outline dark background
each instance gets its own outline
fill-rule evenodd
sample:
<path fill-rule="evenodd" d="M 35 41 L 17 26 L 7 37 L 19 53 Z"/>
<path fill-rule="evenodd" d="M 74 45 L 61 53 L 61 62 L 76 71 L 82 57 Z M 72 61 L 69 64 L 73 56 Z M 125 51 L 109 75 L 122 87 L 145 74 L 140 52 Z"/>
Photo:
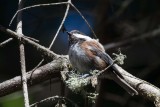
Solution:
<path fill-rule="evenodd" d="M 134 37 L 138 37 L 148 32 L 152 32 L 154 30 L 159 28 L 160 20 L 160 0 L 72 0 L 73 4 L 79 9 L 88 21 L 94 30 L 101 43 L 106 46 L 110 43 L 132 39 Z M 115 47 L 111 49 L 105 50 L 110 54 L 118 52 L 119 47 L 123 54 L 127 55 L 127 60 L 126 58 L 125 63 L 122 67 L 132 74 L 153 84 L 158 87 L 160 86 L 160 77 L 159 73 L 160 67 L 160 38 L 158 34 L 156 37 L 151 37 L 147 39 L 142 38 L 142 39 L 132 42 L 127 43 L 126 45 Z M 40 44 L 48 47 L 58 28 L 62 20 L 66 7 L 66 5 L 60 5 L 54 6 L 39 7 L 26 10 L 23 13 L 23 33 L 28 36 L 40 40 Z M 139 96 L 132 97 L 121 88 L 117 84 L 112 81 L 108 80 L 104 80 L 102 86 L 100 98 L 99 107 L 118 107 L 154 107 L 154 104 Z M 18 41 L 13 41 L 4 47 L 0 49 L 0 83 L 6 80 L 21 74 L 20 72 L 19 53 Z M 29 89 L 30 103 L 32 103 L 53 95 L 60 95 L 60 83 L 58 79 L 54 79 L 52 83 L 52 88 L 51 92 L 49 86 L 49 80 L 39 85 L 34 86 Z M 10 29 L 15 30 L 16 28 L 16 18 L 13 22 L 9 28 L 9 23 L 11 19 L 15 13 L 17 9 L 18 0 L 0 0 L 0 24 Z M 81 31 L 92 37 L 94 37 L 90 30 L 84 21 L 74 9 L 71 7 L 65 23 L 67 30 L 72 30 L 76 29 Z M 17 92 L 10 95 L 0 98 L 0 107 L 8 107 L 12 106 L 19 107 L 23 106 L 23 101 L 22 92 Z M 26 44 L 26 57 L 27 71 L 35 67 L 42 58 L 40 54 L 32 47 Z M 62 32 L 61 31 L 51 50 L 58 54 L 67 54 L 68 50 L 68 44 L 67 35 Z M 63 0 L 26 0 L 24 7 L 42 3 L 60 2 Z M 0 43 L 10 37 L 0 33 Z M 75 97 L 72 96 L 78 104 L 82 104 L 81 100 L 79 100 L 79 95 L 75 95 Z M 67 95 L 70 91 L 66 89 L 66 93 Z"/>

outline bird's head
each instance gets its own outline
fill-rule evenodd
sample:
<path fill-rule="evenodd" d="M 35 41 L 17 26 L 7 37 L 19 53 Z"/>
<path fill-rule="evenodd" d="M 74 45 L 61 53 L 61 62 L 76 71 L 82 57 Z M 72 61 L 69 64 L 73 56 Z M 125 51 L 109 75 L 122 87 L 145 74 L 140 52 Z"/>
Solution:
<path fill-rule="evenodd" d="M 73 30 L 70 32 L 67 31 L 67 33 L 69 37 L 69 44 L 72 45 L 77 43 L 80 42 L 91 40 L 91 38 L 87 36 L 83 33 L 77 30 Z"/>

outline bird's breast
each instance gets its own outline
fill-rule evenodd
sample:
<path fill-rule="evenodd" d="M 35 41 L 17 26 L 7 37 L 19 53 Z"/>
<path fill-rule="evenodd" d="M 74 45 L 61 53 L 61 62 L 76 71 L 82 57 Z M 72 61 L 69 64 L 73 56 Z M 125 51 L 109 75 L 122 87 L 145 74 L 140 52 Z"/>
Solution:
<path fill-rule="evenodd" d="M 88 56 L 87 58 L 85 51 L 80 48 L 78 44 L 74 44 L 76 45 L 72 45 L 69 50 L 69 59 L 73 67 L 77 69 L 79 71 L 83 73 L 87 73 L 88 72 L 92 69 L 93 63 L 92 62 L 92 58 L 91 60 Z"/>

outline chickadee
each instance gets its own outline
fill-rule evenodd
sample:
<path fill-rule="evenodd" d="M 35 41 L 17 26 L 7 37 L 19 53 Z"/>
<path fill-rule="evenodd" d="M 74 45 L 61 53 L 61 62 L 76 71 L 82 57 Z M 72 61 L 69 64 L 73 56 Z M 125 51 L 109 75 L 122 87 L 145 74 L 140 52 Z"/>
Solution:
<path fill-rule="evenodd" d="M 125 89 L 129 94 L 133 95 L 138 94 L 138 92 L 126 82 L 123 78 L 123 77 L 116 67 L 116 64 L 114 64 L 112 58 L 106 53 L 104 48 L 97 40 L 93 39 L 88 36 L 87 36 L 79 31 L 75 30 L 70 31 L 72 32 L 68 32 L 66 31 L 69 36 L 69 46 L 70 44 L 69 51 L 69 59 L 73 67 L 79 71 L 80 72 L 85 74 L 85 73 L 89 74 L 89 71 L 94 70 L 102 70 L 106 68 L 108 66 L 112 64 L 111 68 L 112 72 L 117 76 L 114 77 L 116 77 L 115 81 Z"/>

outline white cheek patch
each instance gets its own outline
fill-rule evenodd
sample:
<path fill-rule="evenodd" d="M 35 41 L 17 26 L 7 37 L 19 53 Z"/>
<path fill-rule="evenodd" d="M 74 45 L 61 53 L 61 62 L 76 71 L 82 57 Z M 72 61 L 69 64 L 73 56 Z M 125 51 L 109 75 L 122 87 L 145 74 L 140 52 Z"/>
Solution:
<path fill-rule="evenodd" d="M 91 38 L 87 36 L 80 34 L 74 34 L 74 36 L 78 38 L 82 38 L 86 40 L 91 40 Z"/>

